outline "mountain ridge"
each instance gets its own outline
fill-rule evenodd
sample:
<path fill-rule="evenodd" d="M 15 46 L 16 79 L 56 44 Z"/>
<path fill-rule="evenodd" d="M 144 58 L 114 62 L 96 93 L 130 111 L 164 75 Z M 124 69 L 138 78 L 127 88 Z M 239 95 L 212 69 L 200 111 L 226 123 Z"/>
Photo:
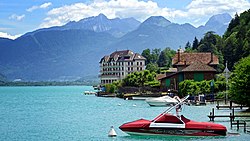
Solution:
<path fill-rule="evenodd" d="M 82 77 L 97 75 L 99 71 L 99 59 L 108 54 L 116 50 L 120 50 L 129 49 L 139 53 L 146 48 L 160 48 L 171 47 L 172 49 L 176 49 L 181 46 L 184 46 L 187 41 L 192 41 L 194 37 L 201 38 L 207 29 L 202 27 L 196 28 L 190 24 L 179 24 L 173 23 L 161 16 L 153 16 L 138 25 L 138 22 L 131 18 L 123 19 L 108 19 L 105 15 L 102 14 L 85 20 L 86 25 L 81 23 L 81 19 L 79 22 L 70 22 L 62 26 L 40 29 L 26 34 L 14 40 L 0 38 L 0 72 L 10 80 L 13 80 L 19 78 L 28 81 L 66 81 L 77 80 Z M 95 25 L 100 25 L 100 29 L 92 30 Z M 72 23 L 76 24 L 74 28 L 72 25 L 70 29 L 68 26 Z M 97 23 L 100 19 L 105 23 Z M 223 27 L 222 25 L 218 25 L 215 27 Z"/>

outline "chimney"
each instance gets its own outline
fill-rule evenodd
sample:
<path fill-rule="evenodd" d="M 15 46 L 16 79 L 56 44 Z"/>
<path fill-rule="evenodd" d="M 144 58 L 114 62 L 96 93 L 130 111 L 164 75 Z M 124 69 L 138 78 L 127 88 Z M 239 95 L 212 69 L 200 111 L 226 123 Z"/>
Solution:
<path fill-rule="evenodd" d="M 184 67 L 186 68 L 187 67 L 186 64 L 186 59 L 184 62 Z"/>
<path fill-rule="evenodd" d="M 213 61 L 213 52 L 211 52 L 211 62 L 210 63 L 214 62 Z"/>
<path fill-rule="evenodd" d="M 180 62 L 180 49 L 178 49 L 178 62 L 176 63 Z"/>

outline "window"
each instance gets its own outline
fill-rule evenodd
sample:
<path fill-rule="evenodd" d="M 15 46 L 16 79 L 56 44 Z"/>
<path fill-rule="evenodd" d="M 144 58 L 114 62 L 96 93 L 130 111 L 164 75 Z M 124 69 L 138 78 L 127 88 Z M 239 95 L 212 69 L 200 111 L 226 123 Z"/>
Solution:
<path fill-rule="evenodd" d="M 140 62 L 140 65 L 142 65 L 142 62 Z"/>
<path fill-rule="evenodd" d="M 137 62 L 137 67 L 139 64 L 139 62 Z"/>

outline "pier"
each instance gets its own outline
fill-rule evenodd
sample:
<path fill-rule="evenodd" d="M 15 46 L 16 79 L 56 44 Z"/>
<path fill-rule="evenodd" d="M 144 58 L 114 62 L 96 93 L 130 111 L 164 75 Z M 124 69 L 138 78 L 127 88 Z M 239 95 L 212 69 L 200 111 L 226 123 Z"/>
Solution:
<path fill-rule="evenodd" d="M 208 116 L 210 120 L 210 121 L 214 121 L 215 118 L 223 117 L 227 117 L 230 118 L 230 121 L 235 121 L 233 120 L 237 117 L 250 117 L 250 115 L 235 115 L 234 112 L 234 108 L 233 108 L 231 113 L 228 115 L 215 115 L 214 110 L 214 108 L 212 108 L 212 113 L 211 111 L 209 116 L 208 114 Z"/>
<path fill-rule="evenodd" d="M 239 125 L 243 125 L 244 131 L 245 132 L 250 132 L 246 130 L 247 125 L 246 127 L 246 121 L 241 122 L 238 120 L 235 122 L 230 121 L 231 128 L 234 126 L 232 125 L 236 125 L 237 126 L 237 130 L 239 130 L 240 127 L 243 127 Z"/>
<path fill-rule="evenodd" d="M 242 109 L 243 108 L 248 106 L 240 105 L 233 105 L 233 103 L 234 102 L 230 101 L 230 105 L 219 105 L 219 101 L 217 101 L 217 105 L 216 108 L 219 109 L 231 109 L 238 108 Z"/>

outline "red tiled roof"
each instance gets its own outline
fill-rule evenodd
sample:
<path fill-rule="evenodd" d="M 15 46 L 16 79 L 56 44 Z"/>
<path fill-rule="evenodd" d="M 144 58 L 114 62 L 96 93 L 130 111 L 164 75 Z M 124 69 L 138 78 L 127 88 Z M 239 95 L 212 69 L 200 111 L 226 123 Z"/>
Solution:
<path fill-rule="evenodd" d="M 211 53 L 207 52 L 208 53 L 180 53 L 180 59 L 178 62 L 178 51 L 172 59 L 172 65 L 185 65 L 185 61 L 186 61 L 186 65 L 189 65 L 195 62 L 199 61 L 205 64 L 217 65 L 219 64 L 219 60 L 217 56 L 213 54 L 212 59 L 211 57 Z"/>
<path fill-rule="evenodd" d="M 201 71 L 207 71 L 211 72 L 212 71 L 216 72 L 216 70 L 214 68 L 207 65 L 199 61 L 198 61 L 196 62 L 195 62 L 190 65 L 182 70 L 182 72 L 186 72 Z"/>

